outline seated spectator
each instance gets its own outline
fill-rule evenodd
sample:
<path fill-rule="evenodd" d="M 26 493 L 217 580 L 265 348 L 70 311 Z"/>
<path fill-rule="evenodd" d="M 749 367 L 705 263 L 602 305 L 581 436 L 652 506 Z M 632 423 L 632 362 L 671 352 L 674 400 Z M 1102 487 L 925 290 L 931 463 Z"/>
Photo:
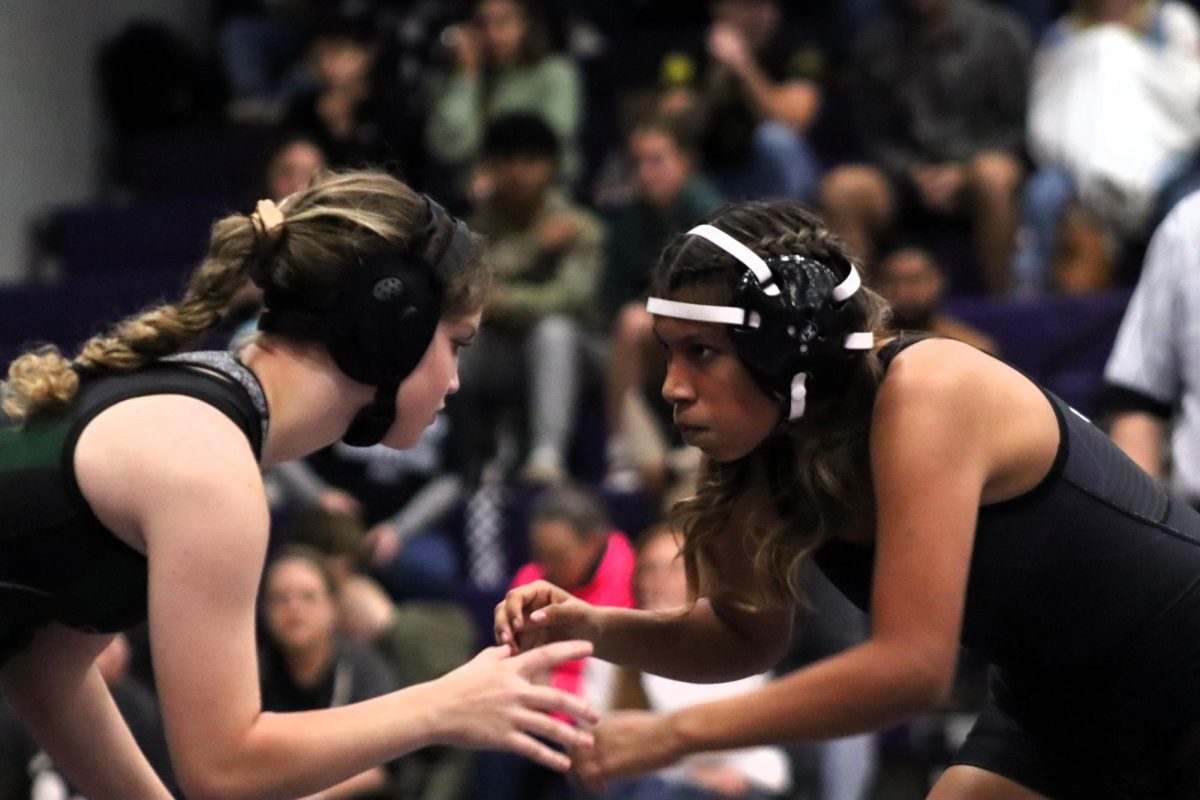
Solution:
<path fill-rule="evenodd" d="M 854 62 L 854 91 L 862 139 L 872 163 L 846 165 L 831 171 L 822 184 L 821 202 L 831 227 L 843 236 L 857 256 L 868 265 L 874 260 L 879 237 L 897 223 L 923 217 L 965 217 L 972 222 L 976 256 L 986 288 L 995 293 L 1007 291 L 1017 212 L 1017 194 L 1023 174 L 1022 152 L 1030 51 L 1029 35 L 1015 17 L 980 0 L 898 0 L 894 9 L 859 35 Z"/>
<path fill-rule="evenodd" d="M 426 137 L 430 153 L 452 171 L 450 183 L 465 191 L 469 171 L 478 159 L 488 123 L 504 115 L 515 113 L 535 114 L 551 128 L 561 144 L 560 177 L 568 183 L 579 175 L 579 157 L 576 142 L 582 111 L 582 79 L 573 61 L 551 52 L 547 23 L 530 0 L 476 0 L 471 20 L 448 28 L 442 38 L 452 51 L 453 63 L 448 73 L 435 78 L 431 92 L 433 99 Z"/>
<path fill-rule="evenodd" d="M 277 142 L 268 155 L 264 178 L 265 186 L 265 196 L 277 202 L 282 202 L 284 198 L 309 186 L 315 174 L 326 166 L 326 156 L 319 143 L 312 137 L 297 133 L 284 136 Z"/>
<path fill-rule="evenodd" d="M 359 168 L 367 165 L 384 168 L 418 187 L 423 186 L 425 160 L 421 131 L 424 124 L 424 112 L 416 95 L 397 91 L 392 71 L 380 67 L 374 29 L 367 19 L 338 16 L 324 20 L 308 47 L 307 56 L 316 87 L 296 97 L 289 106 L 282 122 L 284 129 L 310 135 L 324 152 L 330 166 L 342 168 Z"/>
<path fill-rule="evenodd" d="M 495 280 L 476 345 L 462 352 L 460 363 L 461 391 L 453 398 L 466 463 L 493 450 L 499 410 L 522 406 L 521 398 L 528 393 L 529 455 L 522 473 L 528 481 L 558 483 L 566 477 L 566 456 L 574 425 L 589 333 L 598 334 L 600 318 L 596 302 L 597 288 L 604 269 L 604 230 L 601 222 L 554 185 L 559 144 L 551 128 L 538 116 L 523 114 L 501 117 L 489 125 L 481 155 L 481 169 L 491 187 L 471 221 L 472 228 L 489 239 L 487 254 L 495 270 Z"/>
<path fill-rule="evenodd" d="M 266 571 L 263 584 L 263 608 L 265 632 L 260 660 L 262 703 L 263 711 L 288 712 L 337 707 L 379 696 L 397 688 L 381 658 L 357 643 L 338 634 L 336 586 L 320 554 L 307 548 L 291 547 L 279 554 Z M 391 780 L 385 767 L 373 767 L 319 794 L 320 799 L 386 797 Z"/>
<path fill-rule="evenodd" d="M 701 53 L 672 50 L 665 54 L 660 67 L 661 111 L 698 121 L 704 168 L 725 197 L 738 199 L 778 196 L 807 200 L 813 196 L 819 175 L 819 166 L 804 137 L 817 117 L 821 99 L 820 83 L 826 60 L 823 49 L 816 43 L 798 38 L 784 27 L 780 0 L 712 0 L 709 4 L 712 21 Z"/>
<path fill-rule="evenodd" d="M 874 288 L 890 301 L 892 312 L 890 324 L 893 329 L 899 331 L 925 332 L 962 341 L 986 352 L 999 354 L 998 346 L 987 334 L 944 313 L 941 309 L 945 280 L 943 272 L 931 253 L 916 247 L 907 247 L 895 251 L 883 258 L 872 273 Z"/>
<path fill-rule="evenodd" d="M 606 418 L 608 429 L 609 483 L 619 489 L 644 484 L 661 491 L 666 479 L 664 430 L 670 430 L 669 407 L 658 397 L 663 375 L 661 347 L 653 335 L 652 320 L 641 302 L 652 266 L 671 236 L 691 227 L 721 204 L 721 198 L 706 178 L 696 174 L 694 150 L 677 125 L 661 117 L 637 124 L 628 138 L 627 153 L 633 173 L 633 197 L 604 210 L 609 230 L 608 259 L 600 296 L 612 326 L 612 348 L 606 386 Z M 628 432 L 626 418 L 632 416 L 637 433 Z"/>
<path fill-rule="evenodd" d="M 1036 40 L 1047 29 L 1052 24 L 1064 5 L 1064 0 L 995 0 L 995 4 L 1008 9 L 1020 18 Z M 850 43 L 856 33 L 883 13 L 889 0 L 844 0 L 837 3 L 836 20 L 839 35 Z"/>
<path fill-rule="evenodd" d="M 363 524 L 354 516 L 313 506 L 298 514 L 290 527 L 290 542 L 319 552 L 335 585 L 340 631 L 384 658 L 398 687 L 431 681 L 448 673 L 469 658 L 479 637 L 470 618 L 460 602 L 441 600 L 406 600 L 396 605 L 377 583 L 362 572 L 365 540 Z M 407 755 L 397 761 L 405 800 L 452 800 L 463 794 L 474 756 L 461 748 L 438 748 Z"/>
<path fill-rule="evenodd" d="M 453 444 L 454 422 L 449 414 L 441 414 L 423 433 L 417 445 L 402 452 L 379 446 L 357 448 L 338 442 L 302 460 L 281 465 L 272 471 L 273 484 L 278 488 L 284 505 L 309 514 L 314 507 L 360 519 L 370 528 L 364 544 L 372 571 L 396 600 L 454 598 L 461 592 L 459 555 L 443 523 L 462 501 L 466 482 L 452 460 L 461 448 Z"/>
<path fill-rule="evenodd" d="M 95 660 L 95 665 L 107 685 L 115 703 L 140 749 L 156 772 L 172 792 L 180 796 L 171 765 L 158 704 L 151 689 L 130 675 L 130 644 L 124 633 L 117 633 Z M 4 800 L 66 800 L 79 797 L 68 780 L 22 726 L 16 717 L 0 701 L 0 797 Z"/>
<path fill-rule="evenodd" d="M 634 605 L 632 586 L 635 558 L 631 543 L 622 532 L 612 529 L 606 510 L 595 495 L 579 487 L 563 486 L 545 490 L 536 500 L 530 512 L 529 543 L 534 560 L 518 569 L 511 583 L 513 588 L 544 579 L 595 605 L 628 608 Z M 532 762 L 503 753 L 495 753 L 481 760 L 480 784 L 488 786 L 488 800 L 534 800 L 564 797 L 563 777 Z M 561 665 L 551 673 L 551 686 L 582 696 L 603 712 L 613 695 L 615 670 L 608 663 L 592 658 Z"/>
<path fill-rule="evenodd" d="M 1066 259 L 1090 226 L 1092 239 L 1110 237 L 1118 241 L 1142 240 L 1180 198 L 1200 185 L 1200 29 L 1200 19 L 1190 5 L 1174 0 L 1076 0 L 1071 10 L 1045 34 L 1036 55 L 1028 122 L 1030 150 L 1038 168 L 1023 192 L 1022 223 L 1012 269 L 1024 294 L 1035 294 L 1056 285 L 1080 285 L 1079 254 Z M 1111 260 L 1102 249 L 1096 252 L 1096 272 L 1111 272 Z"/>
<path fill-rule="evenodd" d="M 646 778 L 625 782 L 612 788 L 607 796 L 615 800 L 765 800 L 782 797 L 791 788 L 788 759 L 781 747 L 756 747 L 738 750 L 694 755 Z M 668 525 L 660 525 L 651 529 L 639 543 L 634 583 L 638 607 L 669 614 L 682 611 L 689 601 L 685 567 L 679 552 L 680 540 Z M 621 671 L 621 698 L 637 707 L 668 713 L 692 705 L 740 694 L 761 686 L 770 679 L 766 674 L 720 684 L 693 684 L 652 675 Z"/>
<path fill-rule="evenodd" d="M 261 172 L 254 181 L 254 196 L 268 198 L 278 203 L 292 194 L 308 186 L 317 172 L 326 165 L 324 152 L 313 138 L 304 134 L 293 133 L 282 136 L 271 146 Z M 223 338 L 239 342 L 254 333 L 262 302 L 262 290 L 247 278 L 230 302 L 231 309 L 217 334 Z"/>

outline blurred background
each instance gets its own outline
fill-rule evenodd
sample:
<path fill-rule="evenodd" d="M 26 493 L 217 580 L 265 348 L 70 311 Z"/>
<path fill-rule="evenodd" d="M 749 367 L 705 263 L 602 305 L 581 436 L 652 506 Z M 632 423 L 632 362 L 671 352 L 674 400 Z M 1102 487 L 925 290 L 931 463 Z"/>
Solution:
<path fill-rule="evenodd" d="M 642 304 L 649 272 L 662 245 L 728 201 L 786 196 L 814 207 L 860 260 L 866 281 L 894 303 L 894 327 L 956 337 L 1004 358 L 1106 425 L 1139 403 L 1105 368 L 1156 227 L 1200 182 L 1200 16 L 1183 0 L 164 0 L 0 0 L 0 360 L 40 340 L 72 350 L 96 327 L 177 291 L 203 254 L 213 220 L 301 189 L 319 168 L 381 167 L 432 194 L 486 237 L 498 278 L 480 341 L 462 356 L 462 390 L 415 450 L 331 448 L 270 472 L 275 557 L 263 587 L 263 702 L 280 710 L 340 704 L 442 674 L 488 640 L 490 608 L 510 585 L 546 576 L 599 603 L 671 606 L 682 579 L 664 512 L 691 488 L 698 457 L 677 438 L 657 390 L 664 368 Z M 882 734 L 704 759 L 612 791 L 613 798 L 922 798 L 967 730 L 982 695 L 984 667 L 964 652 L 959 692 L 942 711 Z M 573 799 L 583 792 L 513 757 L 433 751 L 406 758 L 326 797 Z M 703 691 L 585 663 L 554 677 L 605 707 L 671 708 L 769 681 Z M 807 579 L 814 609 L 799 626 L 782 673 L 861 641 L 868 623 L 815 573 Z M 11 720 L 0 715 L 0 798 L 71 798 L 70 788 Z M 121 707 L 166 776 L 170 773 L 157 727 L 144 634 L 134 631 L 111 658 L 111 683 L 132 688 Z M 1169 477 L 1165 440 L 1179 395 L 1133 387 L 1157 422 L 1154 472 Z M 247 291 L 218 336 L 196 347 L 227 348 L 253 326 L 259 299 Z M 290 670 L 312 646 L 331 655 L 315 679 Z M 321 602 L 299 609 L 293 599 L 303 593 Z M 350 690 L 330 676 L 354 674 Z M 1183 272 L 1200 253 L 1183 252 Z"/>

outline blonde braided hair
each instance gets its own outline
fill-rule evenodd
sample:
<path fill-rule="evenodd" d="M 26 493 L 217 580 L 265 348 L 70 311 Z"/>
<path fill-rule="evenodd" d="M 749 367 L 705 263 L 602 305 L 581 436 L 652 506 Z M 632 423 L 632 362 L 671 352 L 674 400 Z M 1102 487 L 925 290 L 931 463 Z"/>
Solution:
<path fill-rule="evenodd" d="M 405 184 L 381 171 L 320 172 L 309 187 L 287 198 L 279 206 L 265 200 L 249 215 L 233 214 L 214 223 L 207 255 L 189 280 L 180 302 L 161 304 L 120 321 L 109 330 L 87 340 L 73 360 L 51 345 L 36 348 L 14 359 L 0 388 L 3 412 L 16 423 L 67 408 L 79 390 L 81 372 L 131 372 L 155 360 L 182 351 L 223 321 L 238 290 L 250 279 L 260 286 L 275 285 L 287 288 L 332 285 L 345 264 L 388 247 L 405 247 L 415 234 L 423 206 L 420 196 Z M 477 247 L 470 264 L 458 271 L 448 286 L 442 308 L 442 317 L 460 317 L 481 308 L 491 279 Z M 450 237 L 449 226 L 433 237 Z"/>

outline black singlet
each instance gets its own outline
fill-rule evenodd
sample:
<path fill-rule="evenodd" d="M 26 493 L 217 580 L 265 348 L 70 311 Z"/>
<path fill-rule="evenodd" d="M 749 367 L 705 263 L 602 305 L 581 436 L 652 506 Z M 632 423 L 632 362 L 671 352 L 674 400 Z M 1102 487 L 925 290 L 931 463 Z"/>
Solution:
<path fill-rule="evenodd" d="M 85 380 L 74 402 L 66 412 L 15 427 L 0 414 L 0 664 L 23 647 L 37 628 L 53 620 L 87 632 L 115 632 L 145 620 L 147 607 L 147 566 L 145 557 L 125 544 L 99 522 L 79 490 L 73 467 L 75 446 L 82 431 L 102 411 L 124 400 L 155 394 L 180 394 L 200 399 L 227 415 L 245 434 L 256 458 L 260 456 L 267 420 L 266 400 L 253 374 L 226 353 L 194 353 L 162 361 L 132 374 L 103 376 Z"/>
<path fill-rule="evenodd" d="M 1100 430 L 1053 394 L 1043 390 L 1058 419 L 1060 442 L 1054 464 L 1039 485 L 1020 497 L 980 508 L 969 572 L 961 641 L 993 665 L 992 701 L 963 750 L 984 754 L 982 765 L 1056 798 L 1200 797 L 1200 784 L 1179 795 L 1165 788 L 1166 774 L 1177 774 L 1182 753 L 1200 726 L 1200 515 L 1139 468 Z M 836 586 L 861 608 L 869 611 L 874 548 L 835 540 L 821 547 L 815 561 Z M 1013 736 L 1025 737 L 1024 752 L 991 759 L 983 740 L 994 735 L 997 749 L 1014 749 Z M 893 341 L 880 352 L 885 364 L 918 338 Z M 1023 760 L 1040 763 L 1015 767 L 1005 761 Z"/>

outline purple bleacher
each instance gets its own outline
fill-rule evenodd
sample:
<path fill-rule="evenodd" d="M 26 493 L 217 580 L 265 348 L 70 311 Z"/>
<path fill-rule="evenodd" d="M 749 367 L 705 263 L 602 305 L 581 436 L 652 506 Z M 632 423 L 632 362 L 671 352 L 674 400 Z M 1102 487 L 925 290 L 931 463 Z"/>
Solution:
<path fill-rule="evenodd" d="M 177 296 L 185 278 L 184 273 L 162 270 L 148 275 L 81 276 L 57 284 L 7 287 L 0 288 L 0 364 L 6 364 L 29 344 L 50 342 L 71 351 L 86 338 L 110 323 L 158 300 Z"/>
<path fill-rule="evenodd" d="M 122 145 L 120 156 L 120 181 L 134 196 L 143 199 L 183 198 L 201 196 L 219 197 L 230 206 L 240 207 L 254 200 L 274 133 L 270 128 L 240 127 L 216 131 L 173 131 L 141 135 Z"/>
<path fill-rule="evenodd" d="M 66 278 L 87 275 L 145 274 L 176 271 L 199 263 L 206 251 L 212 224 L 231 209 L 221 198 L 197 197 L 121 203 L 97 203 L 62 208 L 52 213 L 42 225 L 40 258 L 56 260 Z"/>
<path fill-rule="evenodd" d="M 1086 414 L 1094 411 L 1096 397 L 1102 383 L 1103 370 L 1131 292 L 1125 289 L 1086 295 L 1056 295 L 1034 300 L 991 300 L 983 298 L 961 298 L 947 303 L 947 312 L 986 332 L 996 340 L 1005 359 Z"/>

